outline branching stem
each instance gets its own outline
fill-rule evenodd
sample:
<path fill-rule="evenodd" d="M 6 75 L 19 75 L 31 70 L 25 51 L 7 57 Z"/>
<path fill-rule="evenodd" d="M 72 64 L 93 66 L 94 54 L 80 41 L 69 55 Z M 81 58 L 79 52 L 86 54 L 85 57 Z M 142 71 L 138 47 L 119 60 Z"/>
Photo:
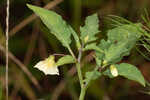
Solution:
<path fill-rule="evenodd" d="M 82 54 L 82 50 L 79 50 L 79 55 L 77 60 L 73 52 L 69 46 L 68 49 L 70 53 L 76 61 L 76 67 L 79 79 L 81 88 L 82 88 L 83 79 L 81 70 L 80 61 Z"/>
<path fill-rule="evenodd" d="M 71 48 L 68 46 L 68 49 L 73 58 L 76 60 L 76 58 Z"/>
<path fill-rule="evenodd" d="M 82 45 L 80 49 L 79 50 L 78 61 L 76 65 L 79 79 L 80 83 L 81 89 L 79 100 L 84 100 L 85 95 L 86 91 L 86 87 L 85 87 L 82 74 L 81 67 L 81 59 L 84 46 L 83 42 Z"/>

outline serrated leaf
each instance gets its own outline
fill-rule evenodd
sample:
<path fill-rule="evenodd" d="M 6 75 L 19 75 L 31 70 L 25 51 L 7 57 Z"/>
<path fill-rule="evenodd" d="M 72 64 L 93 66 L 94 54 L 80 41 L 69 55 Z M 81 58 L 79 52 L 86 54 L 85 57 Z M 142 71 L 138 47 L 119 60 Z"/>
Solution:
<path fill-rule="evenodd" d="M 125 63 L 120 63 L 122 64 L 118 64 L 114 65 L 116 68 L 118 72 L 118 75 L 122 76 L 131 80 L 133 80 L 140 83 L 141 85 L 145 86 L 145 81 L 143 76 L 139 70 L 133 65 Z M 111 73 L 109 68 L 104 72 L 103 73 L 103 74 L 109 76 L 110 78 L 114 78 L 114 77 Z"/>
<path fill-rule="evenodd" d="M 46 10 L 46 9 L 31 5 L 28 4 L 27 6 L 32 10 L 40 17 L 44 24 L 48 27 L 52 34 L 54 34 L 57 38 L 62 44 L 64 46 L 68 48 L 70 43 L 71 43 L 71 38 L 70 40 L 71 32 L 68 25 L 66 23 L 62 18 L 61 16 L 60 16 L 56 13 L 52 11 Z"/>
<path fill-rule="evenodd" d="M 123 57 L 124 56 L 125 56 L 129 55 L 129 51 L 130 49 L 125 48 L 130 44 L 125 42 L 123 43 L 113 44 L 108 48 L 109 49 L 105 51 L 105 54 L 104 61 L 107 61 L 109 63 L 116 63 L 120 61 Z"/>
<path fill-rule="evenodd" d="M 133 26 L 132 24 L 130 25 L 123 25 L 108 31 L 108 40 L 106 41 L 110 41 L 112 43 L 111 45 L 105 53 L 105 57 L 104 60 L 108 61 L 106 62 L 116 63 L 120 61 L 123 57 L 124 56 L 130 55 L 129 54 L 131 50 L 134 46 L 137 40 L 140 38 L 141 34 L 139 30 L 140 29 L 142 28 L 137 24 L 137 26 Z"/>
<path fill-rule="evenodd" d="M 85 76 L 85 80 L 83 80 L 87 83 L 85 84 L 89 84 L 90 81 L 98 79 L 101 75 L 102 74 L 98 71 L 97 71 L 93 70 L 95 71 L 86 72 Z"/>
<path fill-rule="evenodd" d="M 133 41 L 136 41 L 139 37 L 140 39 L 142 29 L 141 26 L 142 28 L 141 24 L 124 24 L 124 25 L 117 27 L 113 29 L 109 30 L 107 36 L 109 41 L 113 42 L 111 43 L 118 42 Z"/>
<path fill-rule="evenodd" d="M 101 66 L 102 61 L 97 57 L 95 58 L 97 66 Z"/>
<path fill-rule="evenodd" d="M 81 37 L 80 37 L 82 41 L 82 42 L 87 43 L 93 41 L 97 39 L 95 36 L 99 31 L 98 26 L 99 28 L 99 24 L 98 15 L 97 14 L 93 14 L 93 15 L 87 17 L 85 23 L 86 24 L 82 27 L 80 27 Z"/>
<path fill-rule="evenodd" d="M 98 71 L 98 70 L 100 66 L 96 66 L 93 71 L 86 72 L 85 75 L 85 79 L 84 81 L 87 85 L 91 82 L 89 81 L 95 80 L 101 76 L 101 72 Z M 101 62 L 100 60 L 99 64 Z"/>
<path fill-rule="evenodd" d="M 57 66 L 61 66 L 65 64 L 68 64 L 75 63 L 75 59 L 70 55 L 65 55 L 67 56 L 62 57 L 58 60 L 56 64 Z"/>
<path fill-rule="evenodd" d="M 105 52 L 99 48 L 96 44 L 97 43 L 89 43 L 91 44 L 87 44 L 85 47 L 84 49 L 83 47 L 83 51 L 92 50 L 94 50 L 100 52 Z"/>
<path fill-rule="evenodd" d="M 91 71 L 92 72 L 86 72 L 86 73 L 85 77 L 87 78 L 92 77 L 92 80 L 96 80 L 101 74 L 100 72 L 96 71 L 95 72 Z"/>
<path fill-rule="evenodd" d="M 98 43 L 98 49 L 99 47 L 102 51 L 103 49 L 103 53 L 98 51 L 96 51 L 96 58 L 100 60 L 104 60 L 102 59 L 106 56 L 104 54 L 107 49 L 108 49 L 111 44 L 111 42 L 109 41 L 105 41 L 103 38 L 100 43 L 99 45 Z"/>
<path fill-rule="evenodd" d="M 131 50 L 135 45 L 136 41 L 140 38 L 141 34 L 141 29 L 142 31 L 141 25 L 137 24 L 126 24 L 115 28 L 108 31 L 107 37 L 108 37 L 107 41 L 103 40 L 102 39 L 101 43 L 98 45 L 100 49 L 104 48 L 104 54 L 99 55 L 99 53 L 97 53 L 97 56 L 99 56 L 103 55 L 103 58 L 104 62 L 111 63 L 111 64 L 119 62 L 123 57 L 129 55 L 129 54 Z"/>

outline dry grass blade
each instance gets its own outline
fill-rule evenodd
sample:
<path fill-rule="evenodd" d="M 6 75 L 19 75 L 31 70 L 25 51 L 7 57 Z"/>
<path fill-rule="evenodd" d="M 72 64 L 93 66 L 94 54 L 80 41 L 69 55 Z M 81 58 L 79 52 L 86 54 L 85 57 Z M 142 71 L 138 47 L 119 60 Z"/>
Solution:
<path fill-rule="evenodd" d="M 36 79 L 30 72 L 25 65 L 21 62 L 10 52 L 8 52 L 8 57 L 18 65 L 24 72 L 25 73 L 26 73 L 28 77 L 29 77 L 32 82 L 40 92 L 41 90 L 41 88 L 37 80 Z M 6 53 L 6 51 L 4 47 L 0 44 L 0 50 L 4 53 Z"/>
<path fill-rule="evenodd" d="M 8 47 L 9 43 L 8 45 L 9 37 L 9 12 L 10 6 L 10 2 L 11 1 L 7 0 L 6 13 L 6 53 L 5 51 L 6 57 L 6 100 L 8 100 L 9 93 L 8 82 Z"/>
<path fill-rule="evenodd" d="M 30 42 L 28 47 L 27 52 L 24 59 L 24 64 L 27 65 L 28 65 L 31 59 L 35 48 L 35 44 L 38 36 L 39 31 L 38 27 L 37 27 L 38 23 L 36 23 L 37 25 L 35 25 L 33 31 L 31 35 Z"/>
<path fill-rule="evenodd" d="M 28 24 L 32 21 L 38 17 L 34 14 L 31 15 L 27 18 L 22 21 L 22 22 L 17 25 L 11 30 L 10 29 L 9 35 L 12 36 L 19 31 Z M 55 0 L 47 4 L 44 8 L 49 9 L 53 8 L 54 7 L 63 1 L 64 0 Z"/>

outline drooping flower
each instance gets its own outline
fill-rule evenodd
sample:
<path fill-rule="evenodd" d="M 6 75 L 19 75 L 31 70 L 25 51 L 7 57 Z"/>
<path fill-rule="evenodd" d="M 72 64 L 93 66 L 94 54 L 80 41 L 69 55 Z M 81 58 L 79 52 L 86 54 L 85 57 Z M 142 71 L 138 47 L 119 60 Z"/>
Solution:
<path fill-rule="evenodd" d="M 50 56 L 44 60 L 37 63 L 34 67 L 45 73 L 46 75 L 50 74 L 48 75 L 59 75 L 59 72 L 58 67 L 55 62 L 55 57 L 54 56 Z"/>
<path fill-rule="evenodd" d="M 118 76 L 118 71 L 115 65 L 111 65 L 110 67 L 110 71 L 111 73 L 114 77 Z"/>

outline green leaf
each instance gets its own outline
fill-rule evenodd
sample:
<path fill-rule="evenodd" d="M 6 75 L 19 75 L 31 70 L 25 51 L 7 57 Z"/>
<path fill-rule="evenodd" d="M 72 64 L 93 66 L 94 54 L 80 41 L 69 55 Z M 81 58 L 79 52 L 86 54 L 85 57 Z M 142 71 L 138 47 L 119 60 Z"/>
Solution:
<path fill-rule="evenodd" d="M 133 65 L 125 63 L 120 63 L 122 64 L 118 64 L 114 65 L 116 68 L 118 72 L 118 75 L 122 76 L 131 80 L 133 80 L 140 83 L 141 85 L 145 86 L 145 81 L 143 76 L 139 70 Z M 102 73 L 105 75 L 109 76 L 110 78 L 114 78 L 114 77 L 111 73 L 109 68 L 106 68 L 108 69 L 104 72 Z"/>
<path fill-rule="evenodd" d="M 103 53 L 98 51 L 97 49 L 96 54 L 96 58 L 100 60 L 104 60 L 102 59 L 106 56 L 104 54 L 107 49 L 108 49 L 111 44 L 111 42 L 109 41 L 105 41 L 103 38 L 100 43 L 99 45 L 98 43 L 98 48 L 104 51 L 103 52 Z"/>
<path fill-rule="evenodd" d="M 85 23 L 86 24 L 82 27 L 80 27 L 81 37 L 80 37 L 83 43 L 87 43 L 93 41 L 97 39 L 95 36 L 99 31 L 98 27 L 99 29 L 99 24 L 98 15 L 97 14 L 93 14 L 93 15 L 87 17 Z"/>
<path fill-rule="evenodd" d="M 101 72 L 98 71 L 98 70 L 100 66 L 96 66 L 93 71 L 87 72 L 85 74 L 85 80 L 84 81 L 88 86 L 89 84 L 92 80 L 96 80 L 98 78 L 102 75 Z M 100 60 L 99 65 L 101 62 Z"/>
<path fill-rule="evenodd" d="M 107 41 L 103 40 L 102 40 L 98 46 L 100 46 L 98 47 L 104 50 L 104 53 L 103 54 L 98 52 L 96 54 L 97 56 L 103 60 L 104 60 L 105 63 L 113 64 L 119 62 L 124 56 L 128 56 L 131 50 L 135 45 L 137 40 L 141 37 L 141 31 L 142 29 L 140 24 L 126 24 L 122 25 L 108 31 L 107 37 L 108 37 Z"/>
<path fill-rule="evenodd" d="M 100 67 L 102 63 L 103 62 L 99 59 L 97 58 L 99 57 L 95 57 L 96 62 L 97 66 L 99 66 Z"/>
<path fill-rule="evenodd" d="M 77 34 L 70 25 L 69 27 L 74 38 L 76 42 L 76 47 L 77 45 L 78 51 L 81 47 L 81 46 L 79 38 Z"/>
<path fill-rule="evenodd" d="M 124 24 L 124 25 L 117 27 L 113 29 L 109 30 L 107 36 L 109 41 L 110 40 L 112 43 L 117 42 L 125 42 L 126 40 L 129 41 L 136 41 L 139 37 L 140 39 L 142 29 L 141 26 L 142 28 L 141 24 Z"/>
<path fill-rule="evenodd" d="M 90 43 L 91 44 L 87 44 L 85 47 L 84 49 L 83 47 L 83 51 L 92 50 L 98 51 L 101 52 L 105 52 L 99 48 L 96 44 L 97 43 Z"/>
<path fill-rule="evenodd" d="M 91 80 L 95 80 L 100 77 L 98 76 L 101 76 L 101 73 L 97 71 L 93 72 L 95 71 L 90 71 L 92 72 L 86 72 L 85 77 L 87 80 L 90 76 L 91 78 Z"/>
<path fill-rule="evenodd" d="M 68 64 L 75 63 L 75 59 L 70 55 L 65 55 L 67 56 L 62 57 L 58 60 L 56 64 L 57 66 L 61 66 L 65 64 Z"/>
<path fill-rule="evenodd" d="M 124 42 L 124 43 L 113 44 L 108 48 L 109 49 L 105 51 L 105 55 L 104 60 L 105 61 L 108 63 L 116 63 L 120 61 L 123 57 L 124 56 L 130 55 L 129 54 L 129 49 L 127 49 L 127 47 L 129 43 Z"/>
<path fill-rule="evenodd" d="M 98 71 L 93 70 L 95 71 L 86 72 L 85 77 L 84 83 L 85 82 L 88 86 L 89 84 L 92 80 L 94 80 L 98 79 L 101 75 L 102 74 Z"/>
<path fill-rule="evenodd" d="M 57 38 L 62 44 L 64 46 L 68 48 L 70 43 L 71 43 L 71 38 L 70 40 L 71 33 L 70 29 L 68 25 L 66 23 L 62 18 L 61 16 L 60 16 L 56 13 L 52 11 L 47 10 L 39 7 L 27 4 L 28 7 L 32 10 L 40 17 L 44 24 L 48 27 L 52 34 L 54 34 Z"/>

